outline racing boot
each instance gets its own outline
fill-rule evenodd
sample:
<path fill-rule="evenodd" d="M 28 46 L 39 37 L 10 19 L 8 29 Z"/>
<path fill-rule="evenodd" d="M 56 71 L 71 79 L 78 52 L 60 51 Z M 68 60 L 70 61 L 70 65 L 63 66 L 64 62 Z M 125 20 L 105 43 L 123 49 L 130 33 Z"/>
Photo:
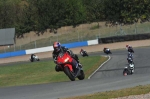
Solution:
<path fill-rule="evenodd" d="M 78 64 L 79 67 L 82 68 L 82 64 L 78 61 L 80 60 L 76 60 Z"/>
<path fill-rule="evenodd" d="M 55 66 L 55 71 L 57 72 L 62 71 L 61 67 L 58 65 Z"/>
<path fill-rule="evenodd" d="M 78 58 L 75 58 L 76 61 L 79 67 L 82 68 L 82 63 L 81 65 Z"/>

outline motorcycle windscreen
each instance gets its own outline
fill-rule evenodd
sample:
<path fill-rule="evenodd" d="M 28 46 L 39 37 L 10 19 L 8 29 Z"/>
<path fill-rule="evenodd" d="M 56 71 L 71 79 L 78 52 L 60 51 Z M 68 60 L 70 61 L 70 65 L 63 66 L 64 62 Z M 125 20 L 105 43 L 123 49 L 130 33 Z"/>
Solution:
<path fill-rule="evenodd" d="M 69 61 L 70 63 L 72 60 L 70 56 L 67 52 L 65 53 L 61 52 L 61 54 L 60 52 L 57 58 L 57 62 L 60 63 L 65 63 Z"/>

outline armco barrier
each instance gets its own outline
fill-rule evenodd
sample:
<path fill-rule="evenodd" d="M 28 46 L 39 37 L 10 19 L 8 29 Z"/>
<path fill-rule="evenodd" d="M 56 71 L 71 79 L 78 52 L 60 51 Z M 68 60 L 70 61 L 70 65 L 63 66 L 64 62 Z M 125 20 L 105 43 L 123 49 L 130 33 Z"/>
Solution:
<path fill-rule="evenodd" d="M 87 41 L 89 47 L 90 44 L 91 45 L 99 44 L 98 41 L 98 39 L 94 39 L 96 40 L 91 40 Z"/>
<path fill-rule="evenodd" d="M 107 43 L 120 42 L 127 41 L 140 40 L 150 39 L 150 33 L 145 34 L 147 33 L 143 34 L 130 35 L 116 36 L 104 38 L 99 38 L 98 42 L 100 43 L 98 44 L 103 43 Z"/>
<path fill-rule="evenodd" d="M 17 56 L 26 55 L 26 54 L 25 50 L 23 50 L 21 51 L 9 52 L 0 54 L 0 58 L 5 58 Z"/>
<path fill-rule="evenodd" d="M 21 51 L 9 52 L 0 54 L 0 58 L 6 58 L 11 57 L 24 55 L 29 54 L 38 53 L 42 52 L 53 51 L 53 47 L 51 46 L 49 46 L 47 47 L 38 48 L 34 49 L 30 49 Z M 78 42 L 70 43 L 66 44 L 62 44 L 62 46 L 64 46 L 68 48 L 72 48 L 85 46 L 98 44 L 98 39 L 94 40 L 93 40 Z"/>
<path fill-rule="evenodd" d="M 43 52 L 52 51 L 53 49 L 53 47 L 51 46 L 47 46 L 49 47 L 45 47 L 33 49 L 26 50 L 26 54 L 30 54 Z"/>

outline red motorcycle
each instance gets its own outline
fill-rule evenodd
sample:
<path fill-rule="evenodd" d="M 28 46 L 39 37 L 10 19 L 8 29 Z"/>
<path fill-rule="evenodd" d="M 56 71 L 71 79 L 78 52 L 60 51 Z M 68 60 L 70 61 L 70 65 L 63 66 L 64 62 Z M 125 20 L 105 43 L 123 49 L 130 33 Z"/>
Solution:
<path fill-rule="evenodd" d="M 82 67 L 81 67 L 77 65 L 76 67 L 71 65 L 74 63 L 78 63 L 66 52 L 60 52 L 57 58 L 57 63 L 64 72 L 69 78 L 71 81 L 75 81 L 75 78 L 78 78 L 79 80 L 83 80 L 85 77 L 84 71 L 83 71 Z"/>

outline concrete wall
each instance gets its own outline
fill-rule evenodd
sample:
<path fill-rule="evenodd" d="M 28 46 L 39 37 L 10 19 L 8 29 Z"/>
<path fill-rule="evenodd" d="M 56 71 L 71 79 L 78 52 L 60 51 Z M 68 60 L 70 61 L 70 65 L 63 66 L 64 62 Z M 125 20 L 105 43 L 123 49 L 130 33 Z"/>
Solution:
<path fill-rule="evenodd" d="M 44 52 L 53 51 L 53 47 L 51 46 L 46 47 L 38 48 L 34 49 L 30 49 L 19 51 L 12 52 L 2 53 L 0 54 L 0 58 L 5 58 L 19 56 L 26 55 L 34 53 L 39 53 Z M 98 43 L 98 39 L 96 39 L 94 40 L 84 41 L 80 42 L 76 42 L 72 43 L 62 44 L 62 46 L 64 46 L 68 48 L 73 48 L 86 46 L 99 44 Z"/>

